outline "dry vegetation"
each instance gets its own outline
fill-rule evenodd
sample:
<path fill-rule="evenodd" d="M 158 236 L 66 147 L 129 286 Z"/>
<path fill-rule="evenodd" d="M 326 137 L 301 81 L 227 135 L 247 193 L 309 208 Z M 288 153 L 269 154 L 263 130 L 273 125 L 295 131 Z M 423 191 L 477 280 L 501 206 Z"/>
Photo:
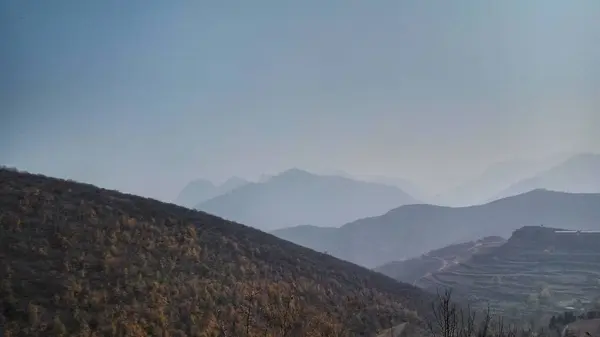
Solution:
<path fill-rule="evenodd" d="M 451 292 L 445 292 L 436 299 L 413 287 L 357 266 L 276 238 L 265 233 L 200 212 L 78 183 L 0 169 L 0 322 L 5 336 L 224 336 L 231 337 L 278 336 L 382 336 L 485 337 L 509 337 L 534 336 L 532 327 L 523 329 L 523 324 L 509 325 L 485 312 L 476 313 L 451 301 Z M 553 317 L 549 328 L 536 336 L 556 336 L 569 324 L 578 319 L 599 317 L 595 315 L 587 317 L 563 316 Z M 586 329 L 594 322 L 583 320 L 580 325 Z"/>
<path fill-rule="evenodd" d="M 493 315 L 490 306 L 483 310 L 477 310 L 467 306 L 460 306 L 453 300 L 452 290 L 447 289 L 437 295 L 436 300 L 432 302 L 430 319 L 426 323 L 427 328 L 425 335 L 433 337 L 562 337 L 596 337 L 600 335 L 600 310 L 593 310 L 575 316 L 572 312 L 565 312 L 557 316 L 552 316 L 549 322 L 540 323 L 533 320 L 528 320 L 523 317 L 516 320 L 506 320 L 501 316 Z"/>
<path fill-rule="evenodd" d="M 415 287 L 398 283 L 387 277 L 276 238 L 265 233 L 200 212 L 74 182 L 0 169 L 0 320 L 6 336 L 343 336 L 371 335 L 402 322 L 420 322 L 417 313 L 426 307 L 429 297 Z"/>

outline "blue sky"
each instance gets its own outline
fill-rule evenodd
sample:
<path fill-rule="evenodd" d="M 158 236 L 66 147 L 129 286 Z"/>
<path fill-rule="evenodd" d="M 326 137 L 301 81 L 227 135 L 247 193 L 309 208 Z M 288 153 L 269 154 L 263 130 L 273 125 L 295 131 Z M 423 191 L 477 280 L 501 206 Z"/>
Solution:
<path fill-rule="evenodd" d="M 169 200 L 188 180 L 201 177 L 222 181 L 232 174 L 250 178 L 296 166 L 312 170 L 343 170 L 359 174 L 381 174 L 408 178 L 431 190 L 448 188 L 496 161 L 520 157 L 542 156 L 564 151 L 600 151 L 600 4 L 597 0 L 457 1 L 253 1 L 146 1 L 0 0 L 0 163 L 57 176 L 63 176 Z"/>

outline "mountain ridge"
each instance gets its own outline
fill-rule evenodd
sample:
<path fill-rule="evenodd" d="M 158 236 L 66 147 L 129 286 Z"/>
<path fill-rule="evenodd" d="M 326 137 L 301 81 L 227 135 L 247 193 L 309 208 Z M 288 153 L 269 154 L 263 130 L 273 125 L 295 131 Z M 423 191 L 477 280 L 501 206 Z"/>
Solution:
<path fill-rule="evenodd" d="M 294 168 L 283 172 L 262 183 L 250 183 L 226 194 L 216 197 L 196 206 L 196 208 L 268 231 L 300 224 L 310 224 L 318 226 L 337 226 L 362 217 L 381 214 L 400 205 L 419 202 L 396 187 L 380 184 L 355 180 L 344 177 L 327 175 L 317 175 L 304 170 Z"/>
<path fill-rule="evenodd" d="M 511 195 L 500 195 L 501 192 L 517 182 L 539 174 L 571 158 L 584 153 L 561 152 L 548 157 L 535 159 L 527 158 L 520 158 L 498 162 L 487 167 L 483 172 L 471 179 L 462 183 L 455 187 L 447 191 L 440 193 L 435 197 L 430 199 L 431 203 L 456 207 L 482 204 Z M 524 190 L 521 193 L 528 191 Z"/>
<path fill-rule="evenodd" d="M 508 236 L 516 229 L 526 224 L 567 225 L 571 228 L 587 227 L 600 229 L 600 224 L 597 220 L 600 216 L 600 194 L 558 192 L 539 189 L 527 193 L 494 201 L 483 205 L 456 207 L 420 204 L 400 206 L 380 216 L 365 218 L 348 223 L 331 232 L 317 227 L 306 227 L 273 231 L 274 235 L 320 251 L 327 251 L 340 258 L 373 268 L 388 262 L 400 260 L 421 255 L 431 250 L 452 244 L 474 240 L 487 236 Z"/>
<path fill-rule="evenodd" d="M 600 154 L 590 153 L 584 153 L 570 157 L 559 163 L 530 177 L 519 180 L 497 194 L 494 199 L 502 198 L 526 192 L 535 189 L 545 189 L 575 193 L 600 193 L 600 159 Z"/>

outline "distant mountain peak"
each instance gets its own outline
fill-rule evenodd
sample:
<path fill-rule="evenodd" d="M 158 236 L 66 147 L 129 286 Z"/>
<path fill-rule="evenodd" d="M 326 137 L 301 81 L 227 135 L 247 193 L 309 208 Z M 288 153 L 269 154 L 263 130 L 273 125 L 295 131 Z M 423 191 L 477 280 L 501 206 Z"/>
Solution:
<path fill-rule="evenodd" d="M 243 178 L 235 176 L 229 178 L 219 186 L 222 190 L 223 189 L 227 190 L 236 188 L 246 184 L 250 182 L 249 181 Z"/>
<path fill-rule="evenodd" d="M 600 155 L 593 153 L 580 153 L 574 155 L 559 163 L 539 173 L 524 179 L 518 181 L 512 184 L 489 200 L 492 200 L 520 194 L 533 190 L 542 188 L 554 191 L 561 191 L 573 193 L 596 193 L 600 192 L 600 160 Z"/>
<path fill-rule="evenodd" d="M 277 174 L 273 176 L 269 179 L 262 183 L 277 182 L 301 182 L 310 180 L 314 180 L 316 178 L 323 177 L 319 175 L 302 169 L 296 168 L 291 168 Z"/>
<path fill-rule="evenodd" d="M 196 186 L 200 185 L 205 186 L 215 186 L 215 185 L 212 181 L 205 179 L 199 178 L 191 181 L 187 184 L 185 188 L 189 187 L 190 186 Z"/>
<path fill-rule="evenodd" d="M 316 176 L 316 174 L 314 174 L 305 170 L 297 168 L 291 168 L 284 171 L 277 175 L 275 176 L 280 177 L 285 177 L 304 176 Z"/>
<path fill-rule="evenodd" d="M 243 182 L 247 180 L 245 179 L 237 176 L 233 176 L 229 178 L 222 184 L 222 185 L 235 182 Z"/>
<path fill-rule="evenodd" d="M 265 181 L 246 185 L 201 203 L 196 203 L 196 208 L 211 213 L 242 223 L 266 230 L 270 230 L 292 226 L 302 223 L 309 223 L 319 226 L 340 226 L 355 219 L 379 215 L 404 204 L 418 202 L 398 187 L 347 178 L 334 175 L 321 175 L 297 168 L 290 168 Z"/>
<path fill-rule="evenodd" d="M 234 176 L 219 185 L 212 182 L 206 179 L 201 179 L 203 178 L 193 180 L 186 185 L 176 198 L 175 203 L 187 207 L 193 207 L 199 203 L 223 194 L 242 186 L 248 183 L 248 181 L 239 177 Z"/>

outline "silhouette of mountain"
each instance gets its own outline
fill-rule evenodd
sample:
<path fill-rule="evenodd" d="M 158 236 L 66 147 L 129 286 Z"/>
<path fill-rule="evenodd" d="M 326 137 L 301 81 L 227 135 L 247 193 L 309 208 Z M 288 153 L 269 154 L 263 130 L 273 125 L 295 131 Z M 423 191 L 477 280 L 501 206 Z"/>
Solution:
<path fill-rule="evenodd" d="M 562 162 L 573 155 L 572 153 L 561 153 L 541 159 L 519 159 L 503 161 L 490 166 L 483 173 L 476 177 L 434 197 L 428 199 L 432 204 L 456 207 L 463 207 L 483 204 L 491 201 L 500 199 L 499 193 L 516 182 L 544 171 Z"/>
<path fill-rule="evenodd" d="M 403 204 L 418 203 L 415 199 L 396 187 L 374 183 L 352 180 L 345 177 L 318 175 L 298 169 L 290 169 L 262 183 L 254 183 L 248 184 L 228 193 L 199 204 L 195 208 L 264 230 L 270 230 L 302 224 L 325 226 L 339 226 L 350 221 L 368 216 L 379 215 Z"/>
<path fill-rule="evenodd" d="M 551 190 L 576 193 L 600 193 L 600 154 L 578 154 L 551 168 L 532 177 L 517 182 L 512 185 L 498 194 L 494 199 L 498 199 L 523 193 L 540 188 Z"/>
<path fill-rule="evenodd" d="M 273 177 L 273 175 L 267 174 L 261 174 L 258 178 L 257 182 L 262 183 L 262 182 L 266 182 L 267 181 Z"/>
<path fill-rule="evenodd" d="M 504 189 L 518 181 L 536 174 L 556 165 L 572 155 L 573 154 L 562 153 L 539 160 L 529 159 L 518 159 L 500 162 L 490 166 L 481 174 L 473 179 L 461 184 L 450 190 L 428 199 L 433 204 L 456 207 L 460 207 L 476 205 L 499 199 L 494 197 Z"/>
<path fill-rule="evenodd" d="M 219 185 L 220 191 L 218 193 L 223 194 L 249 183 L 250 182 L 242 178 L 233 176 L 235 177 L 228 178 L 223 184 Z"/>
<path fill-rule="evenodd" d="M 486 169 L 483 173 L 473 179 L 461 184 L 451 190 L 442 193 L 431 199 L 433 203 L 441 205 L 460 207 L 475 205 L 483 203 L 514 182 L 538 172 L 533 161 L 523 160 L 514 160 L 495 164 Z"/>
<path fill-rule="evenodd" d="M 483 308 L 489 305 L 494 309 L 500 309 L 507 317 L 522 319 L 527 315 L 536 316 L 543 314 L 559 314 L 572 308 L 578 311 L 590 310 L 600 298 L 600 232 L 590 233 L 583 231 L 563 232 L 554 228 L 535 226 L 526 226 L 515 231 L 506 243 L 482 253 L 475 254 L 469 259 L 432 273 L 418 280 L 415 284 L 425 289 L 434 290 L 450 286 L 458 297 L 468 299 L 473 305 Z"/>
<path fill-rule="evenodd" d="M 371 268 L 376 267 L 391 261 L 396 261 L 418 256 L 434 249 L 457 243 L 475 240 L 487 236 L 497 236 L 508 237 L 512 231 L 524 225 L 533 224 L 542 224 L 573 228 L 593 228 L 600 229 L 600 194 L 574 194 L 542 190 L 535 190 L 524 194 L 499 200 L 483 205 L 456 208 L 430 205 L 405 205 L 392 210 L 383 215 L 357 220 L 336 229 L 327 229 L 311 226 L 305 226 L 278 230 L 271 232 L 279 237 L 319 251 L 326 251 L 335 256 Z"/>
<path fill-rule="evenodd" d="M 421 324 L 420 314 L 432 297 L 419 289 L 350 263 L 282 240 L 264 232 L 201 212 L 149 199 L 98 188 L 91 185 L 0 169 L 0 309 L 0 321 L 7 336 L 216 336 L 227 330 L 226 336 L 372 336 L 384 329 L 406 322 Z"/>
<path fill-rule="evenodd" d="M 188 183 L 176 198 L 175 203 L 185 207 L 191 208 L 197 204 L 228 192 L 249 183 L 246 180 L 238 177 L 232 177 L 220 185 L 216 185 L 209 181 L 202 179 L 198 179 Z"/>
<path fill-rule="evenodd" d="M 406 179 L 401 178 L 384 176 L 378 175 L 361 175 L 356 178 L 366 181 L 394 186 L 399 188 L 416 199 L 421 201 L 425 201 L 426 199 L 431 198 L 428 194 L 415 183 Z"/>
<path fill-rule="evenodd" d="M 394 186 L 400 189 L 416 199 L 421 201 L 425 201 L 432 196 L 430 196 L 425 192 L 415 183 L 406 179 L 396 177 L 392 177 L 380 175 L 367 175 L 363 174 L 355 175 L 348 173 L 342 170 L 336 170 L 331 173 L 331 175 L 339 176 L 344 177 L 350 179 L 381 184 L 387 185 Z"/>

